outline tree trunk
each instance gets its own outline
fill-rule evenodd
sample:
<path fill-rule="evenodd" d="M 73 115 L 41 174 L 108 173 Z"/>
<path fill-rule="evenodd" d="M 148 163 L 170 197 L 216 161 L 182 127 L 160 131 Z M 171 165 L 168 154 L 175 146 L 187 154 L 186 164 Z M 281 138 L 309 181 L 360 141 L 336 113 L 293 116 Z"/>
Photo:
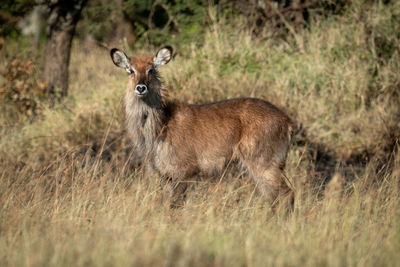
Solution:
<path fill-rule="evenodd" d="M 50 15 L 48 21 L 49 30 L 46 43 L 45 56 L 44 79 L 49 84 L 49 97 L 65 97 L 68 93 L 68 80 L 69 74 L 68 70 L 70 58 L 70 53 L 73 35 L 82 10 L 87 0 L 76 0 L 72 1 L 64 0 L 60 0 L 55 3 L 52 0 L 49 5 L 50 11 Z"/>
<path fill-rule="evenodd" d="M 115 30 L 107 34 L 105 39 L 109 47 L 117 47 L 121 45 L 121 40 L 125 45 L 125 41 L 130 47 L 133 46 L 136 40 L 136 37 L 130 22 L 129 21 L 123 11 L 124 0 L 114 0 L 115 6 L 115 12 L 111 15 L 111 19 L 113 22 L 113 26 Z"/>

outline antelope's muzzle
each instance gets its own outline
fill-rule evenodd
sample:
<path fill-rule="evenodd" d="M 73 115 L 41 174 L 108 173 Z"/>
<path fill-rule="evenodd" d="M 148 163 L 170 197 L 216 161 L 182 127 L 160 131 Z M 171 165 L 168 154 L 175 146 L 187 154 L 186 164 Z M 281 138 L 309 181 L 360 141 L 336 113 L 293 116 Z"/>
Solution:
<path fill-rule="evenodd" d="M 144 84 L 140 84 L 136 85 L 135 89 L 135 93 L 139 96 L 144 96 L 148 93 L 148 89 L 146 85 Z"/>

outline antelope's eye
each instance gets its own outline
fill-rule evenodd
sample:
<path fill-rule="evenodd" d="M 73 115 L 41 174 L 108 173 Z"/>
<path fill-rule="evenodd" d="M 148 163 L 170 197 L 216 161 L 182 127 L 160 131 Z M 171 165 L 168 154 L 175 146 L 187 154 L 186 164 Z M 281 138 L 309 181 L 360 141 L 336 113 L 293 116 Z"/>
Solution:
<path fill-rule="evenodd" d="M 154 73 L 154 70 L 155 69 L 151 68 L 147 70 L 147 73 L 150 75 Z"/>

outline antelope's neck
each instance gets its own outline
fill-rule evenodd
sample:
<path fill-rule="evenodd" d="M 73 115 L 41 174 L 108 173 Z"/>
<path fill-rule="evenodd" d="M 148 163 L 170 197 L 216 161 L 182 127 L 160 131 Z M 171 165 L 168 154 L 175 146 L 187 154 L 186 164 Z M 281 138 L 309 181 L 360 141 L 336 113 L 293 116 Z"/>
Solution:
<path fill-rule="evenodd" d="M 127 94 L 125 99 L 126 117 L 127 129 L 133 143 L 134 148 L 140 157 L 146 156 L 147 153 L 149 153 L 154 145 L 154 143 L 160 132 L 162 128 L 163 119 L 164 113 L 163 106 L 160 98 L 160 103 L 154 103 L 150 105 L 141 99 L 134 97 L 133 98 Z"/>

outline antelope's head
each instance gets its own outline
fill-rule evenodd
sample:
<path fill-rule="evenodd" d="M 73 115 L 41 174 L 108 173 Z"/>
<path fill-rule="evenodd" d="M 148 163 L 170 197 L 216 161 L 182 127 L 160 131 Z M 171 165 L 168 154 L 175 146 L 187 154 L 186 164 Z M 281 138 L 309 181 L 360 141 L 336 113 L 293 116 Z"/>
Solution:
<path fill-rule="evenodd" d="M 111 49 L 110 53 L 112 60 L 116 66 L 125 69 L 129 73 L 128 92 L 137 97 L 145 99 L 153 95 L 160 95 L 159 89 L 161 85 L 157 71 L 158 67 L 167 64 L 171 59 L 173 51 L 169 45 L 160 49 L 154 57 L 150 56 L 143 56 L 129 57 L 122 51 L 115 48 Z"/>

